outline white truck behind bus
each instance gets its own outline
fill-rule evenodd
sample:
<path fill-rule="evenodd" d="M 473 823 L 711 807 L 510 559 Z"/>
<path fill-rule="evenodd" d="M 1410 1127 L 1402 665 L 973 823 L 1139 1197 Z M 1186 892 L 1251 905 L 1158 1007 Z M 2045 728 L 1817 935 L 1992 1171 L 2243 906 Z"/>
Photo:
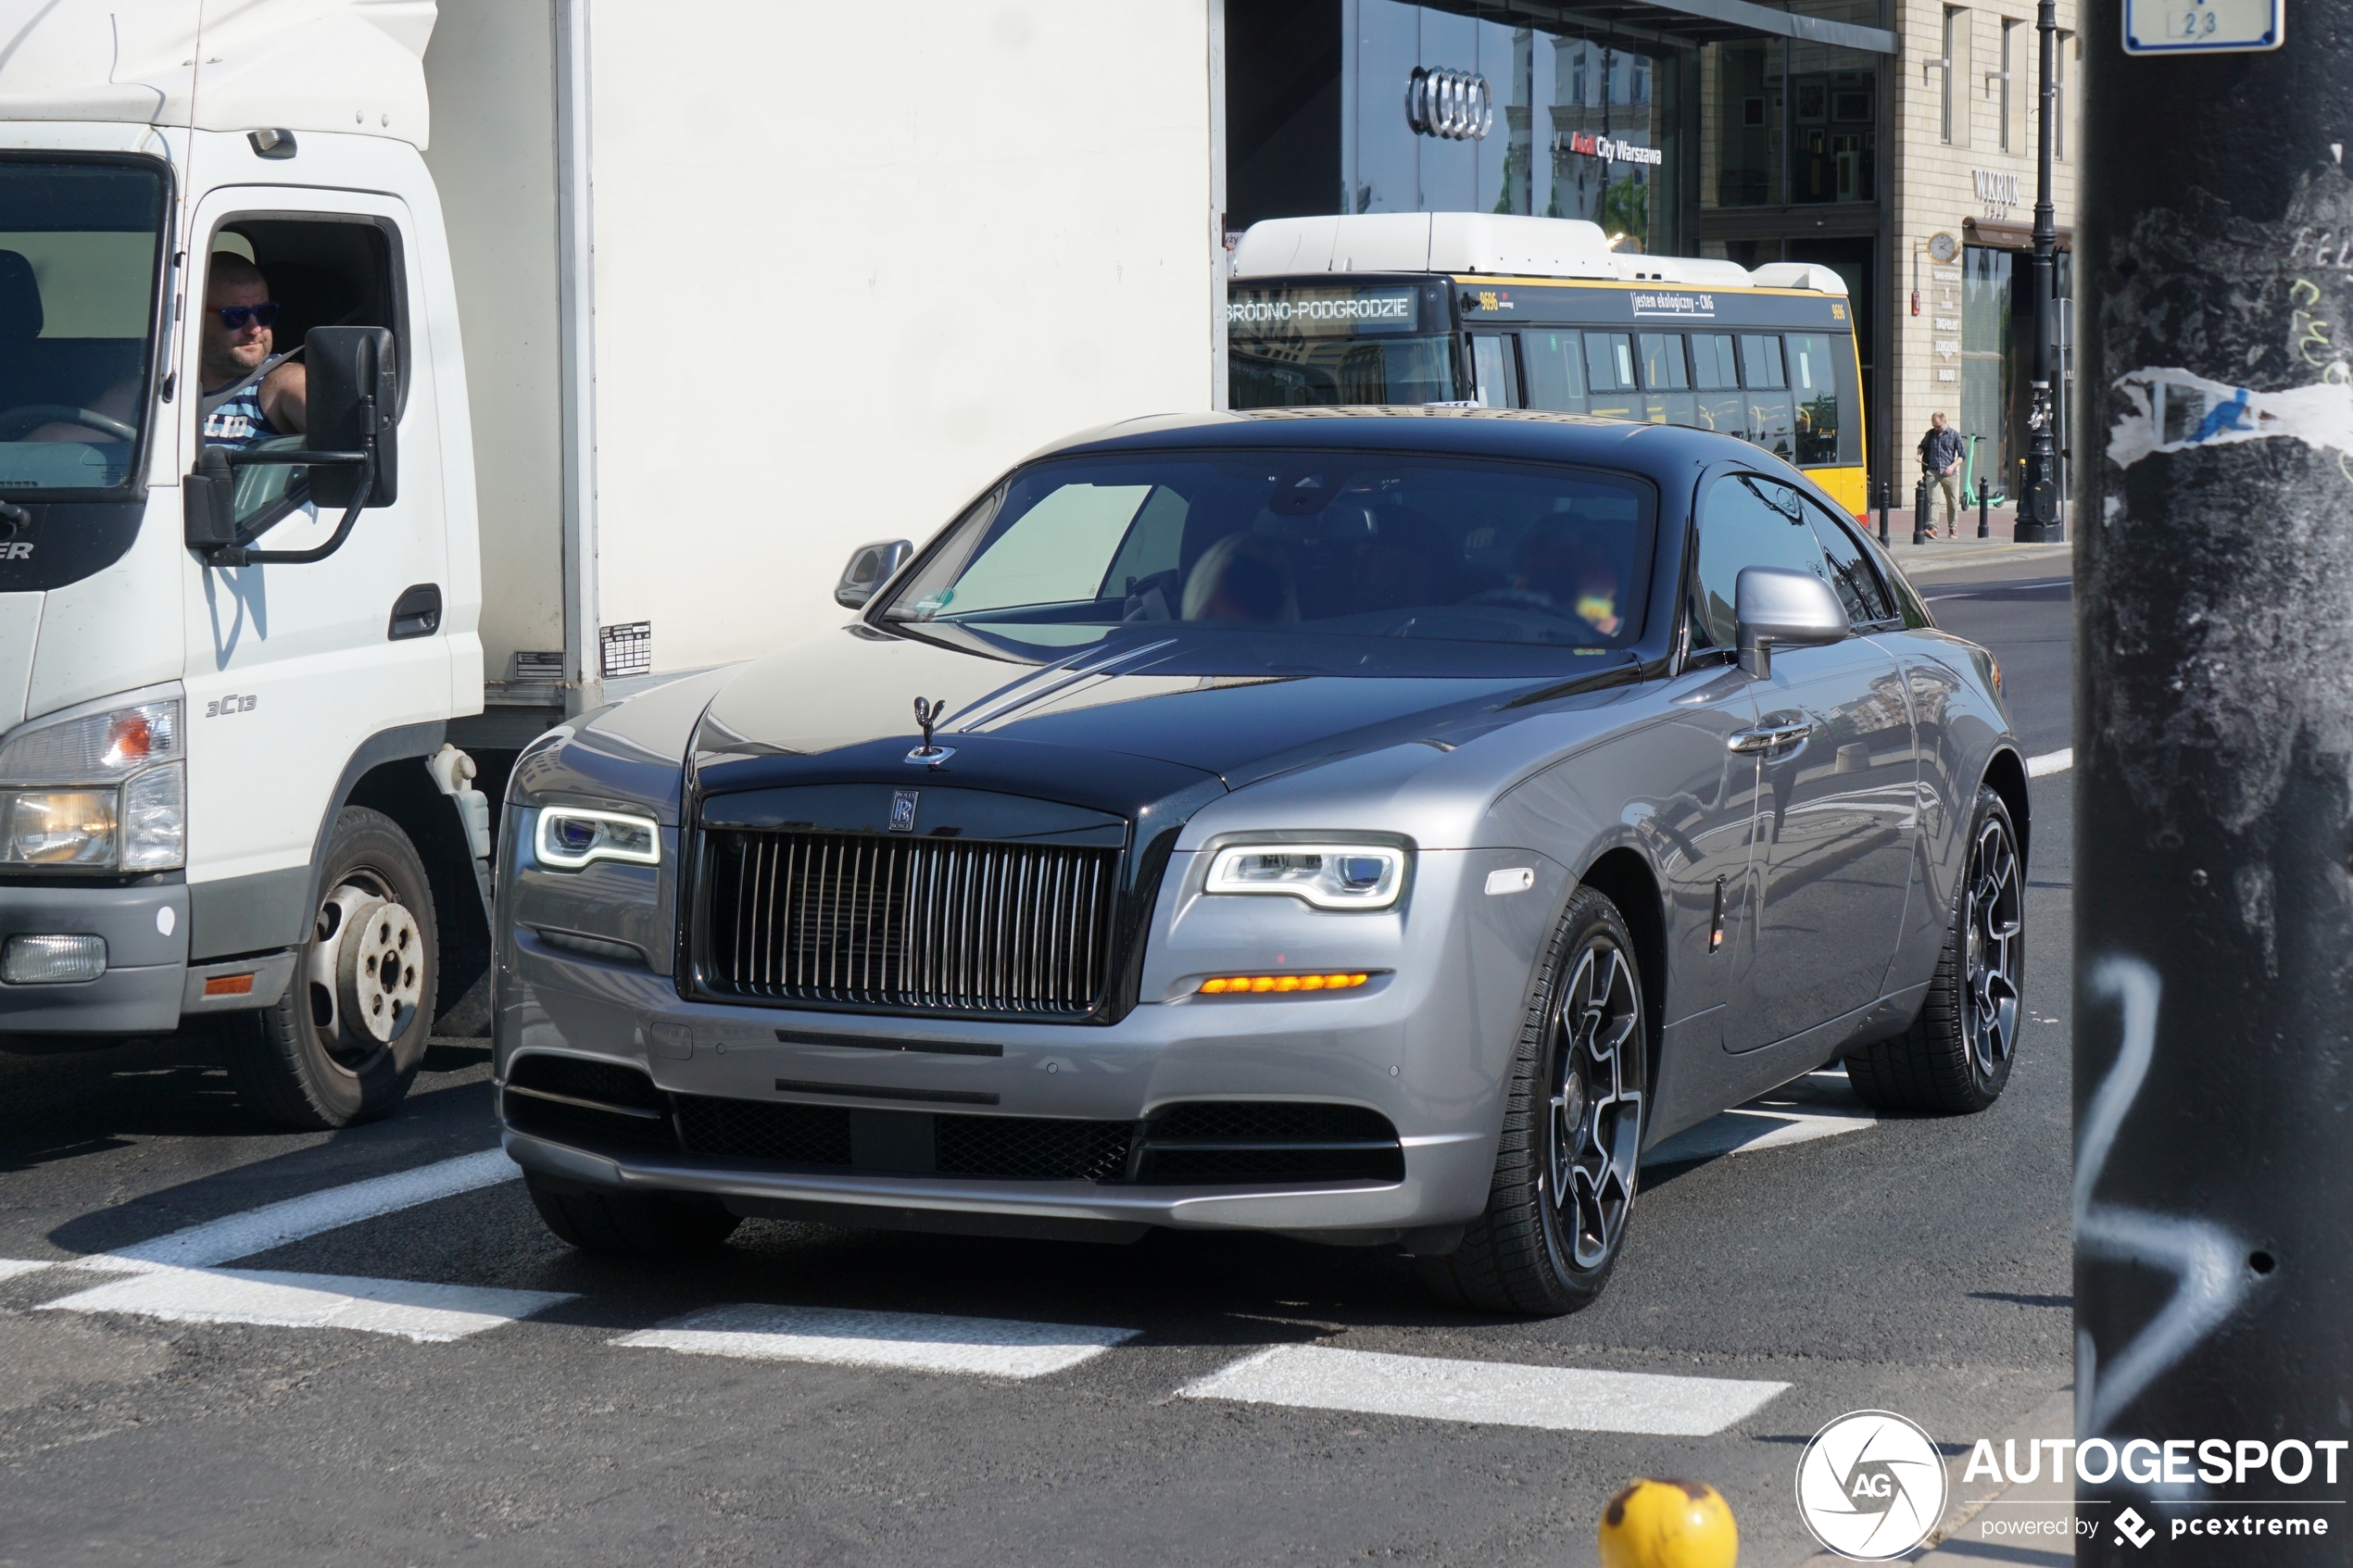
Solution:
<path fill-rule="evenodd" d="M 1214 3 L 1101 9 L 1078 0 L 922 10 L 920 48 L 893 50 L 888 75 L 844 69 L 875 36 L 857 9 L 719 3 L 691 12 L 570 0 L 0 0 L 0 1041 L 214 1030 L 247 1098 L 283 1123 L 332 1127 L 384 1112 L 407 1090 L 436 1018 L 476 1010 L 487 960 L 487 818 L 514 750 L 552 724 L 662 675 L 737 660 L 837 620 L 835 571 L 862 540 L 925 534 L 1013 458 L 1072 427 L 1215 403 L 1224 381 Z M 303 349 L 308 425 L 234 447 L 207 444 L 200 344 L 209 258 L 228 251 L 268 279 L 275 350 Z"/>

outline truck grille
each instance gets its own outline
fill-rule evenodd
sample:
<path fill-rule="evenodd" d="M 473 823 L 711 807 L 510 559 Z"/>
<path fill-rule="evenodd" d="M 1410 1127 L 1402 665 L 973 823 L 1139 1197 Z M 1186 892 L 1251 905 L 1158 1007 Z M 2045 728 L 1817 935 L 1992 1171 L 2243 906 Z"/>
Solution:
<path fill-rule="evenodd" d="M 887 840 L 863 835 L 715 830 L 709 834 L 706 982 L 714 992 L 751 998 L 1039 1016 L 1083 1016 L 1097 1006 L 1105 984 L 1119 850 L 948 840 Z"/>

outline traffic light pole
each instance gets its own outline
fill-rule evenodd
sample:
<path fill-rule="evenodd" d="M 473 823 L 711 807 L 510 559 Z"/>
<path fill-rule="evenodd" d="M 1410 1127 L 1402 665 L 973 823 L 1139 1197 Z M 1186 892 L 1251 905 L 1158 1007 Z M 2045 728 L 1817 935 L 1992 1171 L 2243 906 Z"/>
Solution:
<path fill-rule="evenodd" d="M 2285 48 L 2206 55 L 2125 55 L 2120 0 L 2085 0 L 2082 20 L 2084 96 L 2077 275 L 2085 299 L 2079 352 L 2076 693 L 2074 1011 L 2076 1431 L 2082 1564 L 2343 1564 L 2353 1516 L 2321 1500 L 2353 1496 L 2353 0 L 2295 0 Z M 2223 1480 L 2133 1462 L 2109 1471 L 2092 1440 L 2122 1456 L 2136 1438 L 2180 1454 L 2216 1439 L 2268 1457 Z M 2253 1516 L 2305 1522 L 2296 1534 L 2243 1524 Z M 2207 1534 L 2186 1522 L 2227 1516 L 2241 1527 Z"/>
<path fill-rule="evenodd" d="M 2056 330 L 2055 283 L 2057 238 L 2053 180 L 2057 95 L 2054 70 L 2057 31 L 2056 0 L 2040 0 L 2036 23 L 2040 46 L 2037 190 L 2032 230 L 2033 341 L 2030 435 L 2024 489 L 2013 536 L 2019 542 L 2052 542 L 2061 538 L 2053 395 L 2053 340 Z"/>

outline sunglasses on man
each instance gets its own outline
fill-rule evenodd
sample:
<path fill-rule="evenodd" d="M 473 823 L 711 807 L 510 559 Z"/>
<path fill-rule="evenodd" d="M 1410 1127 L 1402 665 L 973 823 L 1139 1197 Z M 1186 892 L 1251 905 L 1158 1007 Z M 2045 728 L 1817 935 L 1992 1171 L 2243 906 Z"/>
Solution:
<path fill-rule="evenodd" d="M 226 328 L 233 332 L 243 330 L 248 320 L 260 327 L 268 328 L 273 325 L 281 307 L 279 302 L 268 301 L 258 304 L 216 307 L 216 312 Z"/>

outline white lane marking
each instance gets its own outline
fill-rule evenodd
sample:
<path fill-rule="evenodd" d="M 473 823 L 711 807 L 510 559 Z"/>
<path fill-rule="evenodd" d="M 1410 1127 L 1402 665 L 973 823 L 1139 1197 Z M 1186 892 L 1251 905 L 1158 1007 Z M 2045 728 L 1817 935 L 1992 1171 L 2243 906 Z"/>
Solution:
<path fill-rule="evenodd" d="M 76 1267 L 134 1273 L 162 1267 L 198 1268 L 250 1256 L 309 1236 L 411 1207 L 521 1178 L 522 1171 L 501 1149 L 493 1149 L 262 1206 L 108 1253 L 75 1260 Z"/>
<path fill-rule="evenodd" d="M 55 1266 L 55 1261 L 42 1261 L 0 1259 L 0 1281 L 19 1275 L 37 1272 Z"/>
<path fill-rule="evenodd" d="M 1663 1165 L 1806 1142 L 1875 1126 L 1876 1116 L 1858 1100 L 1842 1067 L 1812 1071 L 1752 1100 L 1675 1135 L 1643 1154 L 1644 1165 Z"/>
<path fill-rule="evenodd" d="M 698 1311 L 611 1340 L 615 1346 L 661 1348 L 698 1354 L 820 1362 L 1026 1378 L 1063 1371 L 1138 1336 L 1139 1330 L 937 1315 L 735 1303 Z"/>
<path fill-rule="evenodd" d="M 1730 1110 L 1673 1135 L 1642 1154 L 1643 1165 L 1664 1165 L 1795 1144 L 1833 1136 L 1876 1125 L 1876 1118 L 1866 1110 L 1844 1114 L 1818 1114 L 1780 1111 L 1745 1107 Z"/>
<path fill-rule="evenodd" d="M 1346 1350 L 1316 1346 L 1277 1347 L 1229 1365 L 1179 1390 L 1182 1397 L 1551 1429 L 1675 1436 L 1710 1436 L 1748 1416 L 1791 1386 L 1783 1383 L 1567 1369 Z"/>
<path fill-rule="evenodd" d="M 2045 589 L 2071 584 L 2072 578 L 2063 577 L 2047 580 L 2019 582 L 2001 582 L 1978 585 L 1970 588 L 1942 594 L 1928 594 L 1921 596 L 1931 602 L 1978 597 L 1997 593 Z"/>
<path fill-rule="evenodd" d="M 247 1323 L 270 1326 L 345 1328 L 433 1342 L 447 1342 L 494 1328 L 575 1298 L 566 1294 L 274 1272 L 157 1268 L 44 1304 L 42 1310 L 127 1313 L 176 1322 Z"/>
<path fill-rule="evenodd" d="M 2071 769 L 2073 761 L 2073 748 L 2070 747 L 2027 759 L 2027 768 L 2031 777 L 2037 777 Z"/>

